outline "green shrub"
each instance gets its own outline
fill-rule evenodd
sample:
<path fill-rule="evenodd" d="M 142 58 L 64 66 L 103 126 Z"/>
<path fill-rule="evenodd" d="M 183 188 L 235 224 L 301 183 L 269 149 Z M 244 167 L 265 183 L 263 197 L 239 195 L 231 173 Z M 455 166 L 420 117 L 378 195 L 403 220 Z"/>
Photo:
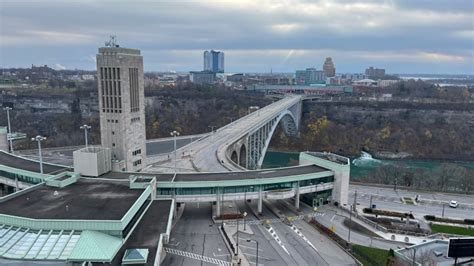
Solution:
<path fill-rule="evenodd" d="M 424 218 L 429 221 L 433 221 L 436 220 L 436 216 L 432 215 L 425 215 Z"/>

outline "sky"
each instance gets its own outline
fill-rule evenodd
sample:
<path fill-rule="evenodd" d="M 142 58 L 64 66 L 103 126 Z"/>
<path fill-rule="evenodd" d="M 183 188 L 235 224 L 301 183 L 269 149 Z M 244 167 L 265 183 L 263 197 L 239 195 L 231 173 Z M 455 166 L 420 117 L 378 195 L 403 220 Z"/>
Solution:
<path fill-rule="evenodd" d="M 200 1 L 188 0 L 162 1 L 140 0 L 136 1 L 82 0 L 78 1 L 56 0 L 0 0 L 0 67 L 26 67 L 45 64 L 57 69 L 77 69 L 96 70 L 95 57 L 98 47 L 104 46 L 110 35 L 116 35 L 120 46 L 140 49 L 144 57 L 145 71 L 180 71 L 203 70 L 203 51 L 213 49 L 225 51 L 225 72 L 291 72 L 309 67 L 321 68 L 326 57 L 332 57 L 338 73 L 360 73 L 370 66 L 384 68 L 390 73 L 474 74 L 474 0 L 253 0 L 224 0 Z"/>

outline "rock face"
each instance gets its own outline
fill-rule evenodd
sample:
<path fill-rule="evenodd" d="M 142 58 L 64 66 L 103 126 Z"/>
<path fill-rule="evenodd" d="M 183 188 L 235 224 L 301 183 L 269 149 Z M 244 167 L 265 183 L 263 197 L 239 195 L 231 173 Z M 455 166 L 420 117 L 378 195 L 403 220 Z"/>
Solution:
<path fill-rule="evenodd" d="M 382 151 L 380 152 L 376 152 L 375 155 L 377 158 L 390 159 L 402 159 L 410 157 L 413 155 L 407 152 L 392 152 Z"/>
<path fill-rule="evenodd" d="M 382 158 L 398 159 L 409 157 L 426 159 L 457 160 L 469 161 L 474 160 L 474 138 L 469 138 L 474 129 L 474 105 L 466 103 L 449 103 L 445 104 L 433 103 L 398 102 L 373 102 L 347 101 L 345 102 L 309 102 L 304 104 L 302 126 L 300 138 L 289 139 L 282 135 L 277 133 L 272 141 L 272 148 L 276 150 L 310 150 L 327 151 L 357 157 L 362 149 L 377 157 Z"/>

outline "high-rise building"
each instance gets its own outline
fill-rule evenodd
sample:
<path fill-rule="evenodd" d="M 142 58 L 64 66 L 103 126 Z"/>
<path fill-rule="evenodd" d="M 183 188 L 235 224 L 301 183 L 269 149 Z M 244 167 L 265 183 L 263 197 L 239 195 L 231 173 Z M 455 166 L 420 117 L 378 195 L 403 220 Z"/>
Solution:
<path fill-rule="evenodd" d="M 219 51 L 212 50 L 210 51 L 205 51 L 204 54 L 204 71 L 207 71 L 217 73 L 224 73 L 224 53 Z"/>
<path fill-rule="evenodd" d="M 295 83 L 298 85 L 303 85 L 320 84 L 325 83 L 326 77 L 325 73 L 321 70 L 317 70 L 314 68 L 308 68 L 305 70 L 297 70 L 295 74 Z"/>
<path fill-rule="evenodd" d="M 365 70 L 365 74 L 370 78 L 379 78 L 385 76 L 385 69 L 381 69 L 372 67 L 370 67 Z"/>
<path fill-rule="evenodd" d="M 146 163 L 146 142 L 144 102 L 144 81 L 143 58 L 140 54 L 140 50 L 134 49 L 122 48 L 114 43 L 109 43 L 108 47 L 100 47 L 97 56 L 97 61 L 100 119 L 101 141 L 101 145 L 110 149 L 114 169 L 130 171 L 136 171 L 142 169 Z"/>
<path fill-rule="evenodd" d="M 327 57 L 323 65 L 323 69 L 326 76 L 327 77 L 334 77 L 336 72 L 336 70 L 333 62 L 331 57 Z"/>

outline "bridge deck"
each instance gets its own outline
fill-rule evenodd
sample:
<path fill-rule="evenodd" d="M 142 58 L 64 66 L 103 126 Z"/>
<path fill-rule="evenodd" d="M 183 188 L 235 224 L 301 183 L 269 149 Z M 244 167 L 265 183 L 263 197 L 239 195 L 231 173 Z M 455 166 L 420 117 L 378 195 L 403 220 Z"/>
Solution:
<path fill-rule="evenodd" d="M 13 155 L 9 153 L 4 152 L 0 152 L 0 164 L 10 167 L 27 171 L 39 173 L 40 171 L 40 166 L 38 161 L 30 160 Z M 64 171 L 72 171 L 72 169 L 68 167 L 60 166 L 44 163 L 43 164 L 43 172 L 46 174 L 57 174 Z"/>
<path fill-rule="evenodd" d="M 128 182 L 119 181 L 111 182 L 98 182 L 94 180 L 86 179 L 80 179 L 75 183 L 63 188 L 44 186 L 0 203 L 0 213 L 4 214 L 37 219 L 67 219 L 90 220 L 120 220 L 143 192 L 143 190 L 135 189 L 129 189 Z"/>

